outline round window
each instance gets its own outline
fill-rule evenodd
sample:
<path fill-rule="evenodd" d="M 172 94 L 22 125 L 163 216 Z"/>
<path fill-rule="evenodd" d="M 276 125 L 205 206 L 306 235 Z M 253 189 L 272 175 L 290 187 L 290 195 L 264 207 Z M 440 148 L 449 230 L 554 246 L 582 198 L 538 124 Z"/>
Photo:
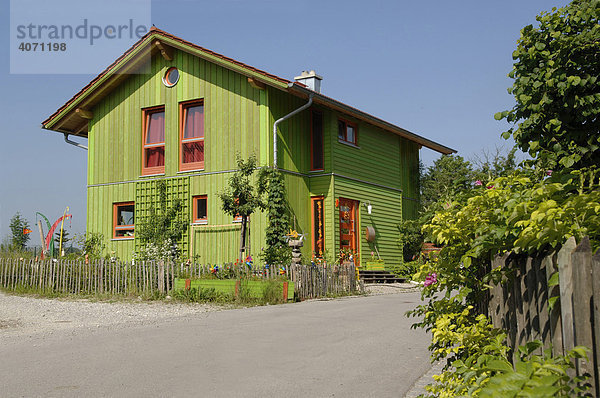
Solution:
<path fill-rule="evenodd" d="M 171 87 L 177 84 L 180 75 L 178 69 L 175 67 L 170 67 L 166 72 L 163 78 L 163 82 L 167 87 Z"/>

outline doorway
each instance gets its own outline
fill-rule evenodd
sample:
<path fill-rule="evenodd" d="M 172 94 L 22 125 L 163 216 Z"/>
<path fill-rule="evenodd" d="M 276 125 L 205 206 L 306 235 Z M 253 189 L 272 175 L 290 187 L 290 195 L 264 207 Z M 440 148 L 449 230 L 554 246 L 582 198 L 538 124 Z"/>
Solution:
<path fill-rule="evenodd" d="M 355 266 L 359 264 L 358 241 L 358 220 L 357 213 L 359 202 L 357 201 L 343 198 L 339 198 L 339 219 L 340 241 L 340 250 L 353 253 L 353 258 Z"/>

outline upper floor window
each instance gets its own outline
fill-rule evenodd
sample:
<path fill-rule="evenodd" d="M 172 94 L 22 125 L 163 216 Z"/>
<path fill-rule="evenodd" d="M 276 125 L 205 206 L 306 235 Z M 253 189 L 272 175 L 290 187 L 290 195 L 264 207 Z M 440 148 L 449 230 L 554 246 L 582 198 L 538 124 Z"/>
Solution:
<path fill-rule="evenodd" d="M 135 207 L 134 202 L 125 202 L 121 203 L 113 203 L 113 239 L 134 238 L 134 229 Z"/>
<path fill-rule="evenodd" d="M 313 111 L 311 114 L 311 170 L 323 170 L 324 165 L 323 164 L 323 118 L 321 113 Z"/>
<path fill-rule="evenodd" d="M 143 136 L 142 175 L 160 174 L 164 173 L 165 157 L 165 109 L 163 105 L 158 107 L 150 108 L 143 110 Z"/>
<path fill-rule="evenodd" d="M 180 170 L 193 170 L 204 169 L 204 110 L 203 101 L 199 100 L 180 104 L 180 139 L 181 143 L 180 154 Z"/>
<path fill-rule="evenodd" d="M 338 120 L 338 139 L 343 142 L 349 143 L 357 146 L 357 129 L 356 125 L 347 121 L 343 120 Z"/>

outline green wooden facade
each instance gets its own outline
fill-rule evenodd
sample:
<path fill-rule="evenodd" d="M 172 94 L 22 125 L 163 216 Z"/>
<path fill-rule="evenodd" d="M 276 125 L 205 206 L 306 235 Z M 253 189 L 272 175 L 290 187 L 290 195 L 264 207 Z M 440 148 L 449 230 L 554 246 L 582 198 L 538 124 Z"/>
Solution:
<path fill-rule="evenodd" d="M 236 156 L 256 155 L 261 166 L 271 166 L 273 161 L 272 128 L 276 120 L 305 104 L 307 99 L 298 85 L 246 66 L 193 45 L 159 30 L 154 29 L 112 66 L 42 124 L 46 129 L 88 137 L 88 162 L 87 231 L 102 233 L 106 240 L 106 251 L 124 259 L 132 258 L 137 243 L 135 238 L 113 239 L 113 207 L 115 203 L 134 202 L 136 219 L 141 219 L 157 199 L 157 182 L 165 179 L 169 200 L 180 198 L 190 219 L 189 229 L 181 242 L 185 255 L 206 263 L 234 262 L 238 256 L 240 225 L 222 211 L 218 193 L 223 191 L 236 165 Z M 415 217 L 419 197 L 417 175 L 420 146 L 425 145 L 442 152 L 452 150 L 403 130 L 355 110 L 345 108 L 316 93 L 312 107 L 281 123 L 278 129 L 278 166 L 284 174 L 292 223 L 297 232 L 307 234 L 303 254 L 308 259 L 312 254 L 312 197 L 323 197 L 323 225 L 325 250 L 332 259 L 340 249 L 340 223 L 337 205 L 340 198 L 356 200 L 359 208 L 356 217 L 360 261 L 367 261 L 376 250 L 388 265 L 399 264 L 402 259 L 397 226 L 403 217 Z M 179 104 L 196 98 L 204 101 L 204 170 L 180 171 Z M 159 105 L 165 108 L 165 175 L 142 176 L 142 109 Z M 320 112 L 323 122 L 323 170 L 311 171 L 311 112 Z M 256 259 L 264 243 L 267 221 L 264 212 L 251 215 L 249 251 Z M 207 195 L 207 220 L 205 224 L 191 223 L 193 196 Z M 341 118 L 357 126 L 357 146 L 338 141 L 338 122 Z M 163 84 L 164 73 L 171 67 L 178 67 L 180 79 L 173 88 Z M 367 243 L 365 232 L 367 225 L 376 230 L 376 241 Z M 168 56 L 164 56 L 153 47 L 157 40 L 170 49 Z M 147 49 L 145 61 L 136 60 L 131 54 Z M 137 67 L 136 74 L 119 74 L 119 68 L 130 68 Z M 76 113 L 90 115 L 85 121 Z M 368 215 L 366 204 L 371 204 L 372 212 Z"/>

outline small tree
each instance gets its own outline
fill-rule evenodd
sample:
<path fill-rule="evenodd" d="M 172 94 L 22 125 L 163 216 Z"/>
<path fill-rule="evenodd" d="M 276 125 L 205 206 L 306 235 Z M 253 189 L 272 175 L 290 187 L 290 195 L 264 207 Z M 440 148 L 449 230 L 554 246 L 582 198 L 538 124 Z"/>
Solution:
<path fill-rule="evenodd" d="M 99 259 L 102 255 L 105 248 L 104 237 L 101 233 L 88 232 L 84 234 L 79 235 L 75 235 L 75 239 L 77 243 L 81 246 L 83 256 L 87 255 L 89 259 Z"/>
<path fill-rule="evenodd" d="M 262 168 L 259 177 L 259 193 L 267 192 L 267 200 L 266 207 L 268 214 L 268 223 L 266 231 L 266 247 L 264 253 L 264 259 L 267 264 L 275 264 L 282 263 L 290 258 L 291 252 L 285 240 L 285 235 L 290 230 L 287 203 L 285 197 L 286 195 L 283 177 L 280 171 L 272 168 Z"/>
<path fill-rule="evenodd" d="M 69 236 L 69 232 L 65 230 L 63 230 L 62 241 L 62 246 L 63 250 L 65 248 L 67 243 L 71 240 Z M 59 248 L 60 247 L 60 243 L 61 235 L 60 231 L 57 231 L 54 237 L 55 247 Z M 63 254 L 59 253 L 59 256 Z"/>
<path fill-rule="evenodd" d="M 24 250 L 26 245 L 30 238 L 29 234 L 25 234 L 25 229 L 29 229 L 29 223 L 22 216 L 19 211 L 11 218 L 9 226 L 11 230 L 11 244 L 14 249 L 20 250 Z"/>
<path fill-rule="evenodd" d="M 250 156 L 245 162 L 238 153 L 237 160 L 238 169 L 229 180 L 229 186 L 225 191 L 219 194 L 222 204 L 223 211 L 233 217 L 241 217 L 240 251 L 240 259 L 244 258 L 244 252 L 246 249 L 247 225 L 248 217 L 258 209 L 262 209 L 264 205 L 261 200 L 259 192 L 251 183 L 251 179 L 256 167 L 256 156 Z"/>
<path fill-rule="evenodd" d="M 596 0 L 576 0 L 565 7 L 542 13 L 536 18 L 540 25 L 523 27 L 516 49 L 513 53 L 514 65 L 509 77 L 515 80 L 509 92 L 514 95 L 516 103 L 512 110 L 496 113 L 495 118 L 499 120 L 504 118 L 515 126 L 502 135 L 506 138 L 512 136 L 519 147 L 530 154 L 539 166 L 546 169 L 575 168 L 598 165 L 600 156 L 600 2 Z"/>

